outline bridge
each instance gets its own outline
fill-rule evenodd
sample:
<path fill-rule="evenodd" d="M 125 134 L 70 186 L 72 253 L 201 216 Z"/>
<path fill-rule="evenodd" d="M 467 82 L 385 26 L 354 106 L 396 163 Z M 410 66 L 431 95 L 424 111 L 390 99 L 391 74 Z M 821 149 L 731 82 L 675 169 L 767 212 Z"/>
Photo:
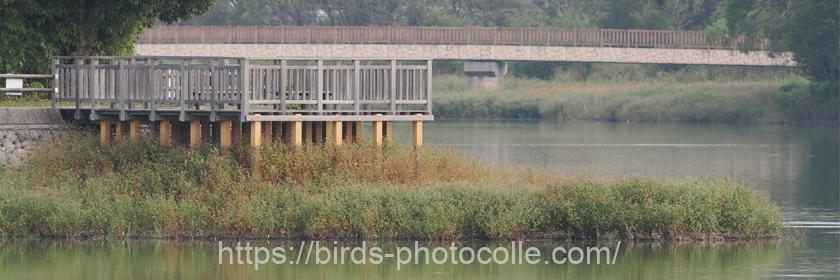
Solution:
<path fill-rule="evenodd" d="M 158 26 L 145 30 L 135 43 L 136 52 L 140 55 L 165 56 L 219 56 L 261 58 L 284 57 L 305 59 L 322 58 L 347 59 L 363 58 L 378 59 L 408 59 L 465 60 L 464 70 L 475 84 L 490 82 L 505 75 L 507 66 L 504 61 L 544 61 L 708 65 L 774 66 L 795 66 L 790 54 L 786 52 L 772 58 L 766 48 L 766 42 L 756 44 L 753 51 L 741 52 L 735 47 L 747 39 L 742 37 L 727 43 L 708 39 L 702 31 L 599 29 L 513 28 L 475 27 L 361 27 L 279 26 L 261 27 L 239 26 Z"/>

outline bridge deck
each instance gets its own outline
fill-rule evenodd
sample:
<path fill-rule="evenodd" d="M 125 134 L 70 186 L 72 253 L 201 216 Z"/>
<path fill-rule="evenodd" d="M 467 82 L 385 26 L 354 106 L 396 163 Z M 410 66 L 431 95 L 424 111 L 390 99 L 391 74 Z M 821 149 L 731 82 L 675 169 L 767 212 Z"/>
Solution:
<path fill-rule="evenodd" d="M 56 77 L 53 105 L 64 111 L 72 111 L 77 119 L 86 117 L 93 121 L 105 117 L 123 120 L 147 118 L 151 121 L 170 119 L 185 121 L 194 119 L 255 121 L 432 121 L 431 60 L 319 60 L 253 59 L 222 57 L 134 57 L 57 57 L 53 59 L 53 70 Z"/>

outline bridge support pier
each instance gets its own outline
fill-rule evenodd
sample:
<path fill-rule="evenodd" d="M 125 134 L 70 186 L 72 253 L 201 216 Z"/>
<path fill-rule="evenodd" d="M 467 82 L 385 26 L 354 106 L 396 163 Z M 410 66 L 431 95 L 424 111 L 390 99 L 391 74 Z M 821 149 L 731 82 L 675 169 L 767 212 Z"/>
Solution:
<path fill-rule="evenodd" d="M 115 141 L 117 142 L 121 142 L 125 140 L 125 130 L 124 132 L 125 123 L 121 121 L 117 120 L 116 122 L 115 120 Z"/>
<path fill-rule="evenodd" d="M 299 121 L 293 121 L 291 125 L 291 129 L 288 134 L 291 138 L 290 142 L 294 147 L 298 148 L 302 147 L 303 143 L 303 122 Z"/>
<path fill-rule="evenodd" d="M 385 122 L 384 133 L 384 144 L 389 145 L 393 144 L 393 122 L 391 121 L 387 121 Z"/>
<path fill-rule="evenodd" d="M 138 120 L 131 120 L 129 124 L 129 137 L 131 141 L 135 141 L 139 139 L 140 129 L 140 121 Z"/>
<path fill-rule="evenodd" d="M 412 127 L 413 135 L 412 140 L 413 138 L 413 146 L 416 150 L 417 149 L 421 148 L 423 145 L 423 122 L 421 121 L 414 121 Z"/>
<path fill-rule="evenodd" d="M 492 90 L 500 88 L 502 79 L 507 73 L 507 64 L 503 61 L 464 61 L 464 71 L 467 75 L 469 79 L 470 89 L 473 90 Z"/>
<path fill-rule="evenodd" d="M 161 120 L 159 123 L 159 130 L 160 144 L 166 146 L 167 146 L 171 145 L 172 137 L 172 126 L 171 121 L 167 120 Z"/>
<path fill-rule="evenodd" d="M 110 135 L 110 122 L 112 122 L 108 119 L 104 118 L 100 120 L 100 144 L 103 146 L 109 146 L 111 142 Z"/>
<path fill-rule="evenodd" d="M 381 121 L 375 121 L 373 122 L 372 133 L 372 137 L 373 145 L 376 147 L 381 147 L 383 144 L 383 122 Z"/>
<path fill-rule="evenodd" d="M 199 145 L 201 141 L 202 137 L 202 126 L 200 121 L 197 120 L 193 120 L 189 122 L 189 146 L 191 147 L 195 147 Z"/>
<path fill-rule="evenodd" d="M 232 133 L 234 133 L 231 128 L 232 126 L 232 122 L 228 120 L 223 120 L 219 122 L 218 136 L 221 150 L 226 151 L 230 150 L 232 143 Z"/>

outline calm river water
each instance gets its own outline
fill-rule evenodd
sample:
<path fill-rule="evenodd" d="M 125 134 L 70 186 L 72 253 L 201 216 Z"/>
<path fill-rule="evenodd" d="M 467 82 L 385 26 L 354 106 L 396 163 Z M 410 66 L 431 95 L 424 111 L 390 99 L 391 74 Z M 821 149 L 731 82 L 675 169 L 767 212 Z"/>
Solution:
<path fill-rule="evenodd" d="M 636 176 L 688 177 L 725 176 L 748 183 L 765 192 L 781 207 L 786 222 L 840 222 L 840 132 L 836 126 L 655 124 L 584 122 L 456 122 L 438 121 L 426 125 L 426 143 L 456 150 L 476 160 L 508 167 L 532 167 L 562 174 L 588 174 L 600 176 Z M 802 240 L 736 242 L 622 243 L 615 265 L 528 264 L 410 265 L 396 271 L 396 260 L 385 260 L 381 265 L 268 265 L 256 271 L 249 265 L 218 265 L 218 243 L 211 241 L 98 241 L 0 240 L 0 278 L 17 279 L 98 279 L 153 278 L 182 279 L 246 278 L 401 279 L 509 279 L 590 278 L 671 279 L 689 278 L 716 279 L 790 278 L 796 277 L 837 279 L 840 275 L 840 227 L 830 226 L 826 228 L 807 228 Z M 589 244 L 547 242 L 531 242 L 524 245 L 547 249 L 559 246 L 584 246 Z M 397 126 L 396 141 L 405 143 L 409 137 L 408 126 Z M 297 246 L 294 241 L 257 242 L 273 246 Z M 461 246 L 508 246 L 510 244 L 467 242 Z M 387 251 L 394 246 L 410 246 L 399 242 L 376 242 Z M 615 242 L 598 245 L 615 247 Z"/>

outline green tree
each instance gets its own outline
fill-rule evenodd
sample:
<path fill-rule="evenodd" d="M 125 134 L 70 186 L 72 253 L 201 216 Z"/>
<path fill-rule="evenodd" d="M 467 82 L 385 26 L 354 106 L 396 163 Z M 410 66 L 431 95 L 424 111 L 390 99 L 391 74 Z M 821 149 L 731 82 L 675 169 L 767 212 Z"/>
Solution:
<path fill-rule="evenodd" d="M 760 43 L 765 39 L 769 41 L 769 48 L 775 54 L 782 52 L 791 52 L 794 59 L 803 71 L 813 80 L 823 82 L 837 82 L 840 77 L 840 19 L 840 3 L 836 0 L 803 0 L 799 1 L 781 0 L 729 0 L 725 6 L 724 13 L 730 34 L 736 35 L 746 35 L 754 40 L 742 44 L 744 48 L 750 48 Z"/>
<path fill-rule="evenodd" d="M 203 13 L 213 4 L 213 0 L 82 0 L 76 1 L 54 0 L 0 0 L 0 58 L 0 72 L 36 72 L 43 73 L 48 71 L 50 57 L 54 55 L 113 55 L 130 53 L 133 49 L 133 41 L 144 28 L 157 22 L 170 23 L 186 19 L 193 15 Z"/>

